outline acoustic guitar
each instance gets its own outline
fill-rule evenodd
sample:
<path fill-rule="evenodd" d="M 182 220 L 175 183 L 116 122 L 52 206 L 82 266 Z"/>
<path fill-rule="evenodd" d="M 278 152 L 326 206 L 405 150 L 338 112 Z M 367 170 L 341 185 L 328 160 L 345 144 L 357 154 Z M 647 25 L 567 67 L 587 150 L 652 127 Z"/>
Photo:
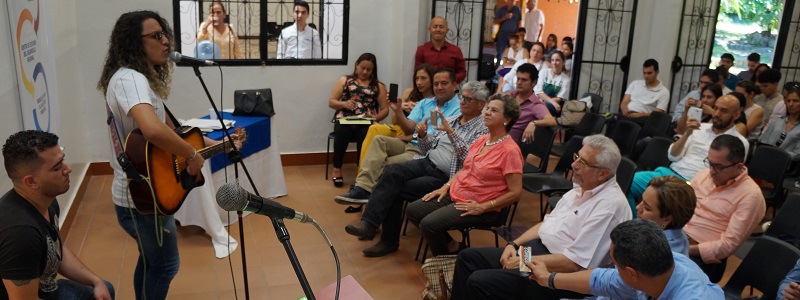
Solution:
<path fill-rule="evenodd" d="M 151 214 L 172 215 L 180 208 L 189 192 L 194 188 L 204 184 L 204 178 L 200 172 L 195 176 L 190 175 L 186 170 L 188 158 L 175 155 L 156 146 L 147 141 L 138 127 L 127 135 L 125 146 L 125 152 L 133 165 L 140 175 L 148 179 L 129 180 L 129 189 L 133 203 L 138 212 L 142 214 Z M 175 129 L 176 133 L 184 140 L 196 148 L 199 156 L 200 154 L 206 160 L 233 147 L 230 141 L 204 148 L 204 140 L 201 131 L 195 127 L 182 126 Z M 239 135 L 236 139 L 243 143 L 246 139 L 246 133 L 243 127 L 237 127 L 235 133 Z"/>

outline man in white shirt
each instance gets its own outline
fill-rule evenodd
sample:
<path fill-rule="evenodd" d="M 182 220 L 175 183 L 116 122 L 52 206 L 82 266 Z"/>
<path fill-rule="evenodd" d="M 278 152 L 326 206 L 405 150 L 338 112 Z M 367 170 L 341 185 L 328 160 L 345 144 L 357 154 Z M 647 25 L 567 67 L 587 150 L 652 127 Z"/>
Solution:
<path fill-rule="evenodd" d="M 461 251 L 457 258 L 453 280 L 452 299 L 509 299 L 534 296 L 542 298 L 583 298 L 583 296 L 573 292 L 548 289 L 521 275 L 518 269 L 519 258 L 516 253 L 520 245 L 530 246 L 535 259 L 544 263 L 548 269 L 557 272 L 575 272 L 580 270 L 611 266 L 611 259 L 609 254 L 611 230 L 617 225 L 631 219 L 631 211 L 615 178 L 615 173 L 621 158 L 619 150 L 613 140 L 601 135 L 594 135 L 585 138 L 573 164 L 574 172 L 572 179 L 575 187 L 563 196 L 560 202 L 542 222 L 534 226 L 502 248 L 469 248 Z"/>
<path fill-rule="evenodd" d="M 649 59 L 644 62 L 643 69 L 643 79 L 631 82 L 628 86 L 620 106 L 620 110 L 624 116 L 635 121 L 640 124 L 643 124 L 645 119 L 654 111 L 666 112 L 669 100 L 669 92 L 661 83 L 658 79 L 659 69 L 659 65 L 657 61 L 653 59 Z"/>
<path fill-rule="evenodd" d="M 322 58 L 320 38 L 318 33 L 315 29 L 310 27 L 306 22 L 309 15 L 309 4 L 305 1 L 296 1 L 294 4 L 294 15 L 295 23 L 290 26 L 283 29 L 278 41 L 277 59 L 318 59 Z"/>
<path fill-rule="evenodd" d="M 541 40 L 541 36 L 543 31 L 543 27 L 545 22 L 545 18 L 543 12 L 536 7 L 537 0 L 528 0 L 525 7 L 529 10 L 525 13 L 523 28 L 527 29 L 524 39 L 528 42 L 536 42 Z"/>

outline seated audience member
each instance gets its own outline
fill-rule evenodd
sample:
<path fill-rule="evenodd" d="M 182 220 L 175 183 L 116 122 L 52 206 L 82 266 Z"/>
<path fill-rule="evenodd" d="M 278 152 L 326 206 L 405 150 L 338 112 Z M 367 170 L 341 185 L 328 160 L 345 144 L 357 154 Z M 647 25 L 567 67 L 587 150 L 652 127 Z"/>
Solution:
<path fill-rule="evenodd" d="M 737 84 L 735 91 L 740 93 L 745 97 L 746 101 L 743 111 L 747 120 L 747 139 L 758 139 L 762 130 L 762 127 L 764 115 L 764 109 L 753 101 L 754 97 L 761 92 L 750 80 L 740 80 Z"/>
<path fill-rule="evenodd" d="M 737 92 L 733 92 L 729 94 L 737 98 L 740 104 L 742 111 L 739 117 L 734 122 L 736 130 L 743 136 L 746 137 L 748 134 L 748 128 L 747 117 L 744 112 L 744 108 L 747 104 L 747 100 L 744 94 Z"/>
<path fill-rule="evenodd" d="M 786 116 L 786 105 L 784 101 L 776 103 L 771 114 L 769 117 L 768 125 L 772 120 L 785 116 Z M 800 82 L 794 81 L 784 83 L 783 89 L 781 94 L 784 100 L 790 92 L 800 90 Z"/>
<path fill-rule="evenodd" d="M 737 75 L 741 81 L 746 80 L 752 81 L 753 76 L 756 68 L 760 63 L 761 56 L 757 53 L 752 53 L 747 56 L 747 70 L 742 71 Z"/>
<path fill-rule="evenodd" d="M 694 300 L 724 299 L 724 294 L 719 285 L 710 282 L 708 278 L 693 261 L 684 255 L 670 250 L 664 235 L 654 223 L 648 220 L 636 219 L 621 223 L 611 231 L 610 237 L 615 268 L 603 268 L 572 273 L 563 273 L 549 272 L 545 263 L 535 260 L 527 264 L 531 271 L 530 279 L 535 281 L 540 285 L 547 285 L 552 289 L 566 290 L 616 299 L 671 299 Z"/>
<path fill-rule="evenodd" d="M 723 84 L 731 90 L 735 89 L 736 83 L 740 80 L 737 76 L 728 72 L 733 66 L 734 62 L 734 58 L 732 54 L 728 53 L 723 53 L 721 57 L 720 61 L 719 61 L 717 70 L 720 74 L 722 76 Z"/>
<path fill-rule="evenodd" d="M 546 105 L 534 94 L 533 89 L 538 80 L 539 73 L 533 65 L 529 64 L 523 64 L 518 68 L 516 77 L 517 85 L 517 90 L 510 92 L 510 96 L 514 96 L 520 108 L 520 117 L 512 124 L 509 134 L 515 142 L 532 143 L 534 136 L 534 132 L 537 126 L 546 127 L 552 127 L 557 125 L 557 121 L 549 112 Z"/>
<path fill-rule="evenodd" d="M 524 46 L 527 42 L 526 40 L 525 42 L 526 30 L 524 27 L 521 27 L 517 29 L 516 34 L 519 38 L 519 42 L 524 48 Z"/>
<path fill-rule="evenodd" d="M 642 196 L 642 200 L 637 206 L 638 218 L 653 221 L 662 228 L 672 251 L 687 256 L 689 251 L 689 243 L 688 238 L 682 227 L 692 218 L 696 205 L 696 196 L 692 188 L 685 181 L 673 176 L 654 177 L 650 182 Z"/>
<path fill-rule="evenodd" d="M 561 42 L 562 44 L 566 42 L 572 43 L 574 42 L 573 38 L 569 36 L 564 36 L 566 37 L 563 37 Z"/>
<path fill-rule="evenodd" d="M 778 147 L 785 150 L 791 155 L 793 160 L 800 160 L 800 126 L 797 125 L 800 121 L 800 90 L 793 90 L 787 94 L 784 100 L 786 112 L 784 116 L 775 118 L 764 131 L 759 138 L 759 142 Z"/>
<path fill-rule="evenodd" d="M 419 101 L 434 97 L 433 88 L 433 77 L 436 70 L 431 64 L 420 64 L 415 70 L 413 78 L 414 86 L 406 89 L 397 101 L 400 105 L 400 111 L 407 117 Z M 393 113 L 391 126 L 383 124 L 377 123 L 370 126 L 363 143 L 358 165 L 361 166 L 364 159 L 374 138 L 380 135 L 392 137 L 399 137 L 406 136 L 403 138 L 406 142 L 411 140 L 411 134 L 406 134 L 398 124 L 397 115 Z"/>
<path fill-rule="evenodd" d="M 620 113 L 616 114 L 613 120 L 626 119 L 634 122 L 642 126 L 651 113 L 655 111 L 665 112 L 668 106 L 669 100 L 669 91 L 661 83 L 658 79 L 659 69 L 658 62 L 654 59 L 647 59 L 643 65 L 643 71 L 644 79 L 632 81 L 627 88 L 624 96 L 620 104 Z M 616 122 L 610 122 L 606 131 L 613 134 Z"/>
<path fill-rule="evenodd" d="M 799 259 L 795 266 L 786 276 L 784 280 L 782 280 L 779 286 L 778 292 L 776 296 L 776 300 L 800 300 L 800 261 Z"/>
<path fill-rule="evenodd" d="M 448 27 L 447 20 L 439 16 L 435 16 L 430 22 L 428 29 L 430 36 L 430 41 L 423 44 L 418 47 L 415 54 L 415 68 L 424 63 L 430 64 L 438 69 L 443 68 L 454 70 L 456 79 L 456 84 L 461 83 L 466 77 L 466 63 L 460 48 L 457 46 L 447 42 L 445 38 L 448 31 Z"/>
<path fill-rule="evenodd" d="M 561 51 L 564 53 L 565 57 L 564 67 L 566 72 L 569 74 L 570 70 L 572 69 L 573 55 L 573 43 L 571 42 L 563 42 L 561 46 Z"/>
<path fill-rule="evenodd" d="M 514 65 L 519 61 L 524 61 L 528 59 L 529 55 L 528 50 L 522 47 L 522 43 L 519 42 L 520 39 L 518 35 L 510 35 L 509 38 L 509 47 L 506 48 L 502 58 L 501 66 L 496 73 L 501 77 L 507 74 Z"/>
<path fill-rule="evenodd" d="M 60 208 L 56 197 L 65 193 L 70 187 L 69 174 L 73 171 L 65 161 L 64 148 L 59 146 L 57 135 L 41 131 L 28 130 L 12 134 L 6 141 L 2 148 L 5 169 L 14 187 L 0 198 L 0 277 L 2 281 L 0 288 L 0 299 L 114 299 L 113 286 L 93 273 L 68 247 L 64 247 L 60 234 Z M 58 273 L 67 278 L 57 279 Z"/>
<path fill-rule="evenodd" d="M 717 72 L 711 69 L 707 69 L 701 73 L 697 89 L 690 92 L 679 101 L 674 108 L 672 122 L 676 122 L 684 114 L 685 104 L 689 98 L 700 99 L 701 95 L 700 94 L 701 90 L 709 83 L 716 83 L 722 87 L 722 95 L 726 95 L 733 91 L 723 85 Z"/>
<path fill-rule="evenodd" d="M 333 179 L 334 186 L 339 187 L 343 185 L 342 167 L 344 155 L 349 142 L 356 141 L 357 151 L 360 157 L 361 146 L 370 126 L 360 125 L 342 124 L 337 120 L 344 117 L 362 115 L 366 117 L 374 117 L 377 122 L 383 120 L 388 114 L 387 88 L 378 80 L 377 62 L 375 56 L 370 53 L 364 53 L 357 59 L 353 73 L 349 75 L 341 76 L 334 85 L 329 101 L 329 107 L 336 110 L 334 128 Z"/>
<path fill-rule="evenodd" d="M 498 87 L 497 92 L 505 92 L 517 89 L 516 84 L 516 73 L 519 66 L 526 63 L 533 64 L 536 68 L 537 72 L 547 67 L 547 63 L 544 58 L 544 46 L 541 42 L 536 42 L 531 44 L 529 59 L 517 62 L 505 76 L 498 77 Z"/>
<path fill-rule="evenodd" d="M 372 145 L 360 167 L 360 171 L 355 181 L 355 185 L 345 194 L 335 197 L 336 202 L 343 204 L 365 204 L 369 199 L 373 189 L 384 172 L 384 168 L 388 165 L 412 160 L 416 158 L 420 159 L 443 143 L 436 141 L 428 144 L 434 147 L 428 147 L 421 150 L 414 144 L 401 139 L 384 136 L 378 136 L 373 140 Z M 485 101 L 489 93 L 484 84 L 473 81 L 465 84 L 462 89 L 462 98 L 474 99 L 478 101 Z M 443 90 L 448 94 L 441 97 L 449 98 L 449 93 L 454 93 L 455 83 L 451 82 L 447 89 L 440 89 L 439 94 Z M 450 114 L 442 113 L 446 119 L 460 115 L 460 110 Z M 446 135 L 440 135 L 436 138 L 446 138 Z M 442 80 L 442 76 L 437 76 L 438 80 Z M 428 131 L 428 135 L 436 133 Z"/>
<path fill-rule="evenodd" d="M 224 21 L 227 16 L 226 9 L 221 1 L 212 1 L 209 7 L 209 14 L 206 20 L 202 22 L 199 26 L 197 37 L 198 42 L 205 40 L 212 41 L 219 49 L 219 53 L 220 57 L 214 57 L 214 59 L 245 59 L 244 52 L 238 39 L 238 35 L 233 28 L 233 27 Z"/>
<path fill-rule="evenodd" d="M 770 66 L 766 64 L 762 63 L 756 67 L 756 68 L 751 79 L 751 81 L 757 84 L 758 82 L 757 77 L 764 71 L 770 69 Z"/>
<path fill-rule="evenodd" d="M 434 134 L 427 134 L 427 123 L 421 122 L 417 124 L 420 148 L 426 155 L 410 161 L 387 165 L 374 187 L 360 222 L 344 227 L 347 233 L 363 239 L 373 239 L 379 225 L 383 228 L 380 240 L 377 244 L 363 251 L 364 255 L 370 257 L 384 256 L 398 249 L 402 217 L 403 201 L 413 201 L 442 186 L 462 167 L 470 145 L 480 136 L 487 133 L 487 128 L 480 116 L 485 104 L 484 99 L 461 97 L 461 116 L 446 118 L 438 111 L 440 121 Z"/>
<path fill-rule="evenodd" d="M 551 115 L 558 116 L 561 110 L 561 103 L 566 100 L 569 95 L 570 85 L 570 78 L 564 66 L 565 56 L 561 51 L 555 50 L 550 55 L 550 68 L 540 69 L 538 82 L 534 88 L 534 93 L 547 105 Z"/>
<path fill-rule="evenodd" d="M 542 298 L 583 298 L 578 293 L 549 289 L 519 274 L 517 250 L 522 245 L 531 247 L 536 260 L 543 262 L 552 271 L 568 273 L 611 265 L 609 232 L 620 223 L 631 219 L 631 211 L 625 200 L 624 195 L 616 181 L 615 174 L 621 156 L 615 142 L 601 134 L 584 137 L 582 148 L 575 155 L 573 180 L 575 187 L 564 195 L 556 207 L 542 221 L 502 248 L 467 248 L 460 252 L 457 259 L 453 279 L 452 299 L 510 299 L 523 296 L 535 295 Z"/>
<path fill-rule="evenodd" d="M 492 224 L 500 217 L 500 210 L 518 200 L 522 189 L 522 170 L 523 162 L 520 149 L 514 141 L 509 138 L 509 131 L 520 115 L 520 106 L 512 95 L 500 93 L 490 96 L 483 115 L 483 120 L 490 134 L 480 136 L 470 147 L 462 169 L 440 188 L 427 194 L 407 207 L 408 219 L 420 228 L 423 237 L 427 240 L 433 255 L 438 255 L 456 252 L 464 247 L 446 232 L 452 228 L 459 228 L 471 225 Z"/>
<path fill-rule="evenodd" d="M 554 51 L 558 51 L 559 47 L 558 46 L 558 40 L 556 35 L 554 34 L 549 34 L 546 40 L 545 55 L 546 59 L 549 61 L 551 57 L 550 56 Z"/>
<path fill-rule="evenodd" d="M 722 95 L 722 91 L 721 86 L 714 83 L 708 83 L 701 90 L 701 96 L 699 99 L 689 98 L 685 103 L 684 111 L 688 111 L 692 107 L 698 107 L 702 109 L 703 113 L 702 112 L 703 118 L 699 122 L 708 122 L 711 118 L 711 116 L 714 112 L 715 103 Z M 674 133 L 683 134 L 685 131 L 688 118 L 688 114 L 683 114 L 676 122 L 677 126 Z"/>
<path fill-rule="evenodd" d="M 765 118 L 762 123 L 762 127 L 767 125 L 774 113 L 774 109 L 777 104 L 783 101 L 783 96 L 778 90 L 778 84 L 782 76 L 778 70 L 768 69 L 757 76 L 756 84 L 761 91 L 761 94 L 755 96 L 753 101 L 764 109 L 765 116 L 769 116 L 771 118 Z"/>
<path fill-rule="evenodd" d="M 669 147 L 668 158 L 672 163 L 667 167 L 659 167 L 652 171 L 640 171 L 635 173 L 628 196 L 629 203 L 633 206 L 637 198 L 641 197 L 647 185 L 653 177 L 668 176 L 674 176 L 687 181 L 695 177 L 698 171 L 705 167 L 704 160 L 708 153 L 711 141 L 721 135 L 731 135 L 740 139 L 746 149 L 749 145 L 746 139 L 736 130 L 734 122 L 741 114 L 740 102 L 735 96 L 725 95 L 717 100 L 712 117 L 711 123 L 705 123 L 692 119 L 688 119 L 685 133 Z"/>
<path fill-rule="evenodd" d="M 313 24 L 308 24 L 307 21 L 310 12 L 309 5 L 306 1 L 295 1 L 293 7 L 293 16 L 295 23 L 283 29 L 278 39 L 277 48 L 277 59 L 322 59 L 322 46 L 320 40 L 320 36 Z"/>
<path fill-rule="evenodd" d="M 689 255 L 709 277 L 712 282 L 718 282 L 724 273 L 727 259 L 750 235 L 765 215 L 765 201 L 760 188 L 748 175 L 744 162 L 746 151 L 745 143 L 739 138 L 729 135 L 721 135 L 713 139 L 703 163 L 708 167 L 701 170 L 690 181 L 697 197 L 697 205 L 694 215 L 684 228 L 690 239 Z"/>

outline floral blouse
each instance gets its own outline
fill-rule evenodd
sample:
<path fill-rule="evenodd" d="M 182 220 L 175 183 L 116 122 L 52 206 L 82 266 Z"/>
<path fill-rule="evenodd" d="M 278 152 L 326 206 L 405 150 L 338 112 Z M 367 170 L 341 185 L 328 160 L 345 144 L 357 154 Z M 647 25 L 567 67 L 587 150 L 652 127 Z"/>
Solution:
<path fill-rule="evenodd" d="M 362 86 L 358 85 L 355 79 L 348 79 L 345 84 L 340 101 L 344 101 L 355 100 L 357 104 L 355 110 L 342 109 L 337 112 L 335 117 L 338 118 L 362 114 L 377 115 L 379 111 L 378 98 L 379 90 L 378 86 Z"/>

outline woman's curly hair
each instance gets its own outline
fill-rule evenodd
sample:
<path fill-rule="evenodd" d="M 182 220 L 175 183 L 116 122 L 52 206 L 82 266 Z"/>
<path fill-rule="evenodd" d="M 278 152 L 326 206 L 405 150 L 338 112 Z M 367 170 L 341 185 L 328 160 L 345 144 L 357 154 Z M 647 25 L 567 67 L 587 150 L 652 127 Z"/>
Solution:
<path fill-rule="evenodd" d="M 143 42 L 143 22 L 149 19 L 155 19 L 162 28 L 170 44 L 170 52 L 174 47 L 173 32 L 167 21 L 157 13 L 152 11 L 141 10 L 126 13 L 120 16 L 115 25 L 109 38 L 109 46 L 101 76 L 97 85 L 97 89 L 102 91 L 105 96 L 107 92 L 110 79 L 119 68 L 124 67 L 132 69 L 144 75 L 148 80 L 151 89 L 165 101 L 170 93 L 171 74 L 173 65 L 170 61 L 163 65 L 154 65 L 147 59 Z"/>

